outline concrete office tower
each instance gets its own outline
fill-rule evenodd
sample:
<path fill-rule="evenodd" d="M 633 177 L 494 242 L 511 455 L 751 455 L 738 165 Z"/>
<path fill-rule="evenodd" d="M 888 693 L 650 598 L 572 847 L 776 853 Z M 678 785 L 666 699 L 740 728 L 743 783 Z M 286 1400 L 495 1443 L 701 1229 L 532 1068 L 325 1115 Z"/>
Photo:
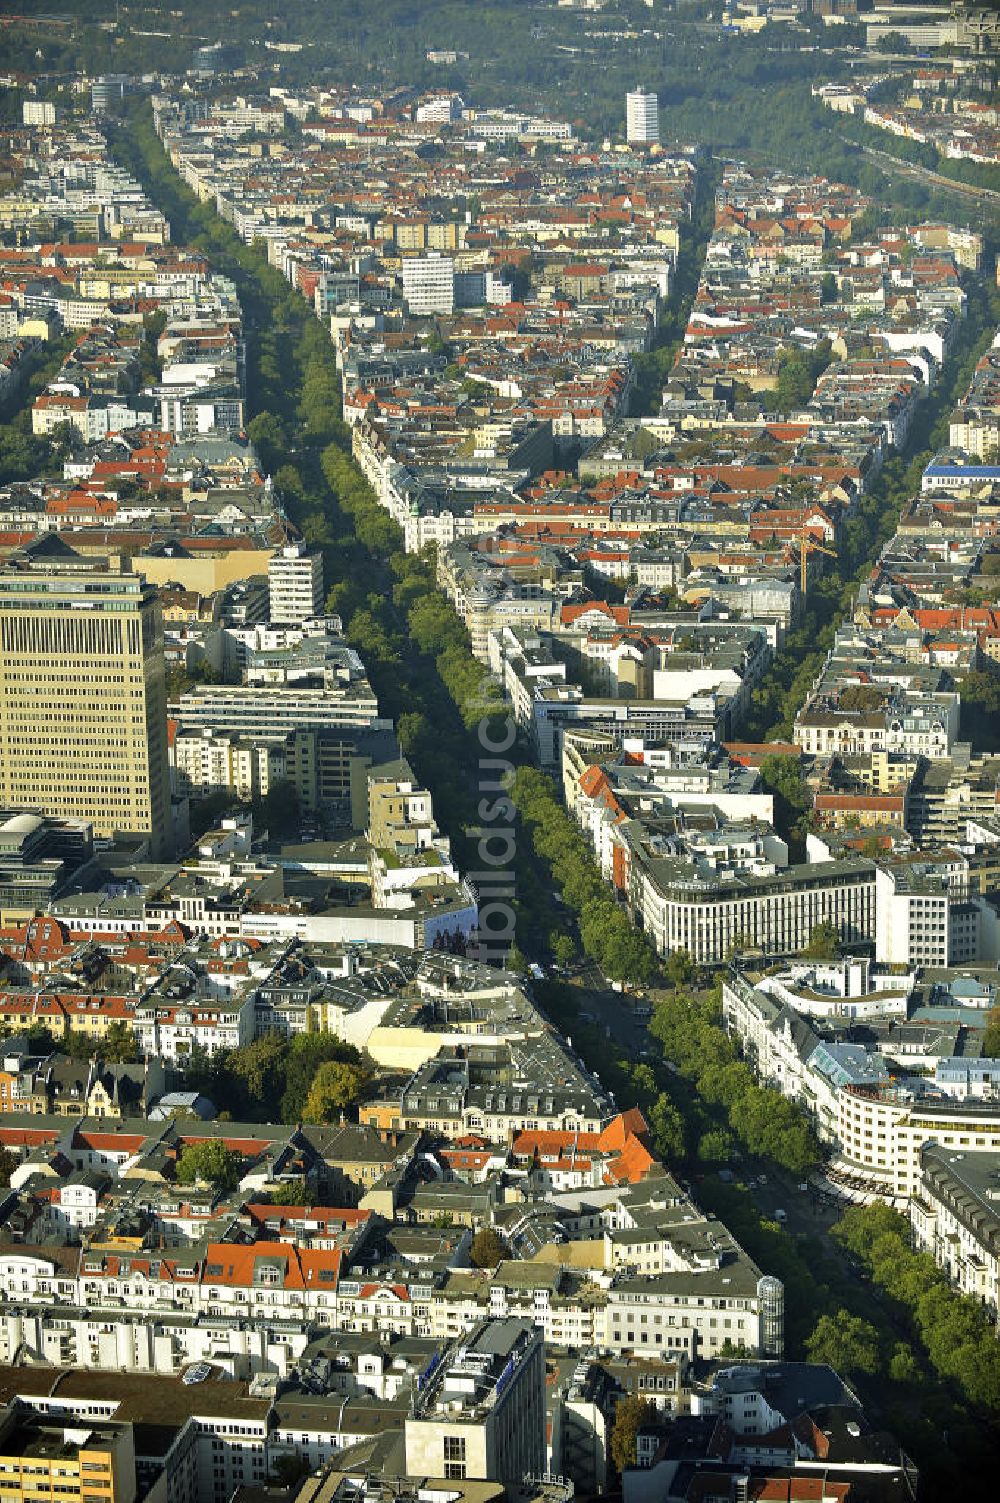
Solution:
<path fill-rule="evenodd" d="M 641 87 L 626 95 L 626 119 L 627 141 L 631 144 L 650 144 L 659 142 L 658 99 L 656 93 L 647 93 Z"/>
<path fill-rule="evenodd" d="M 481 1322 L 449 1347 L 439 1361 L 429 1364 L 413 1398 L 412 1414 L 405 1420 L 405 1457 L 407 1474 L 458 1480 L 496 1480 L 516 1492 L 526 1475 L 539 1476 L 545 1468 L 545 1372 L 541 1332 L 526 1319 L 499 1316 Z M 504 1295 L 499 1290 L 500 1299 L 493 1301 L 499 1313 Z"/>
<path fill-rule="evenodd" d="M 284 546 L 270 558 L 268 566 L 270 621 L 275 624 L 296 625 L 322 615 L 324 603 L 323 561 L 320 553 L 309 554 L 303 541 Z"/>
<path fill-rule="evenodd" d="M 407 257 L 402 262 L 402 278 L 403 294 L 411 316 L 417 317 L 452 313 L 454 309 L 454 264 L 451 257 L 430 254 L 422 257 Z"/>
<path fill-rule="evenodd" d="M 171 841 L 163 626 L 156 590 L 119 559 L 86 559 L 49 535 L 12 554 L 0 572 L 0 808 L 33 808 L 45 814 L 91 821 L 96 835 L 111 837 L 120 833 L 149 835 L 153 857 L 168 855 Z"/>

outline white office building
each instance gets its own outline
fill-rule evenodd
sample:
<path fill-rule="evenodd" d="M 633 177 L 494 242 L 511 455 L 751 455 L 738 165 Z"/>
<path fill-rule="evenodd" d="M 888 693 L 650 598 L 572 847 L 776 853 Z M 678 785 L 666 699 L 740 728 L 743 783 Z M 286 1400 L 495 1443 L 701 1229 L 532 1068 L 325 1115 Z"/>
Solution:
<path fill-rule="evenodd" d="M 655 93 L 647 93 L 641 87 L 626 94 L 626 130 L 628 144 L 650 144 L 659 142 L 659 115 L 658 98 Z"/>
<path fill-rule="evenodd" d="M 415 123 L 448 123 L 461 119 L 464 103 L 459 95 L 441 95 L 424 101 L 415 109 Z"/>
<path fill-rule="evenodd" d="M 25 126 L 50 126 L 55 123 L 56 115 L 55 105 L 50 101 L 34 99 L 23 100 L 22 109 L 22 121 Z"/>
<path fill-rule="evenodd" d="M 963 870 L 949 870 L 947 863 L 910 861 L 876 870 L 875 907 L 876 960 L 881 964 L 934 968 L 978 964 L 994 964 L 1000 957 L 1000 920 L 995 903 L 970 889 Z"/>
<path fill-rule="evenodd" d="M 411 316 L 417 317 L 452 313 L 454 309 L 454 264 L 452 258 L 433 253 L 426 256 L 405 258 L 402 263 L 402 278 L 403 294 Z"/>

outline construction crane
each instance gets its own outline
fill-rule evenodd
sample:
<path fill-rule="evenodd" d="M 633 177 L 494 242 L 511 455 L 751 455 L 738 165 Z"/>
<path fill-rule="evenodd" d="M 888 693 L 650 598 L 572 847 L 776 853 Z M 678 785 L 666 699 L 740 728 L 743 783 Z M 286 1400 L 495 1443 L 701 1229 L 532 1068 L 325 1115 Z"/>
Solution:
<path fill-rule="evenodd" d="M 799 535 L 800 569 L 800 595 L 804 601 L 807 594 L 807 575 L 808 558 L 811 553 L 818 552 L 833 559 L 837 557 L 836 550 L 831 549 L 819 543 L 808 533 L 804 531 Z"/>

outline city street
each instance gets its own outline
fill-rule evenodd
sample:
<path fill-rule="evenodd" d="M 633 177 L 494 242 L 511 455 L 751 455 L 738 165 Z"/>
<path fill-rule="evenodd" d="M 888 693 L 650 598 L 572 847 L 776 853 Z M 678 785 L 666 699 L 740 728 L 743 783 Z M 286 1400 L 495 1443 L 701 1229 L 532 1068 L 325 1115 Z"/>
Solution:
<path fill-rule="evenodd" d="M 634 1007 L 638 999 L 613 990 L 596 965 L 588 963 L 578 976 L 573 977 L 570 982 L 580 1009 L 581 1020 L 605 1031 L 630 1059 L 638 1059 L 649 1046 L 646 1022 L 636 1017 Z"/>
<path fill-rule="evenodd" d="M 773 1222 L 777 1209 L 784 1210 L 787 1219 L 781 1224 L 790 1235 L 825 1236 L 843 1213 L 843 1205 L 824 1200 L 811 1185 L 807 1192 L 798 1188 L 801 1182 L 774 1170 L 773 1166 L 755 1166 L 743 1165 L 738 1175 L 734 1174 L 734 1181 L 745 1185 L 763 1217 Z M 761 1175 L 766 1182 L 760 1185 Z"/>

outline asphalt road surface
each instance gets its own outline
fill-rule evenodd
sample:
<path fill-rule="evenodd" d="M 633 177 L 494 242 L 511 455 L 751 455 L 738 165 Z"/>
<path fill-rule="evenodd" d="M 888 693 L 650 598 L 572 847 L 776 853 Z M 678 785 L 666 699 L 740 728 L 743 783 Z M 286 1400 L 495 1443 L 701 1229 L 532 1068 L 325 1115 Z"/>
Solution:
<path fill-rule="evenodd" d="M 748 1187 L 748 1191 L 762 1215 L 774 1221 L 776 1209 L 784 1209 L 787 1218 L 783 1225 L 788 1234 L 824 1236 L 839 1218 L 843 1207 L 836 1204 L 824 1204 L 815 1190 L 802 1191 L 797 1186 L 802 1182 L 774 1170 L 772 1166 L 743 1166 L 739 1174 L 733 1177 Z M 767 1183 L 750 1189 L 750 1181 L 759 1179 L 762 1174 Z"/>
<path fill-rule="evenodd" d="M 623 1051 L 630 1059 L 638 1059 L 649 1045 L 645 1022 L 636 1018 L 634 1010 L 635 999 L 613 990 L 596 966 L 589 964 L 571 982 L 581 1012 L 581 1021 L 602 1029 Z"/>

